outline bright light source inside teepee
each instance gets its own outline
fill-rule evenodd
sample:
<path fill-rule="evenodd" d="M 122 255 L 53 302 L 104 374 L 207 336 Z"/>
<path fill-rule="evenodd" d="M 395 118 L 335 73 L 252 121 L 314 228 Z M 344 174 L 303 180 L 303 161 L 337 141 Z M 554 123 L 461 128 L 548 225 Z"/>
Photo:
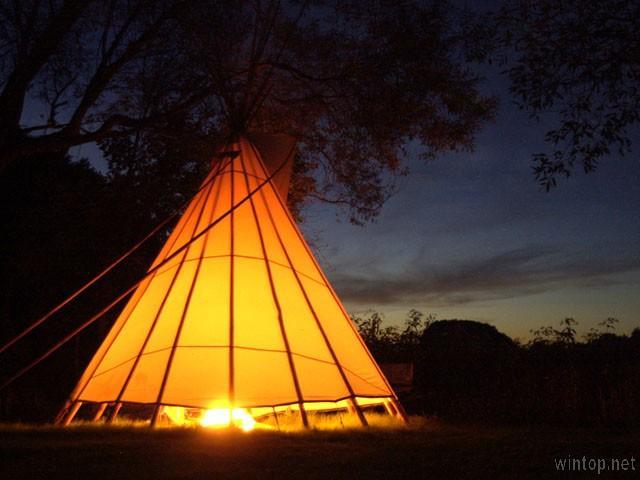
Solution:
<path fill-rule="evenodd" d="M 180 426 L 194 425 L 199 424 L 200 426 L 214 428 L 223 428 L 233 426 L 241 429 L 244 431 L 250 431 L 254 429 L 257 423 L 245 408 L 215 408 L 203 410 L 197 409 L 187 409 L 183 407 L 173 406 L 164 406 L 164 412 L 172 424 Z"/>
<path fill-rule="evenodd" d="M 207 427 L 221 428 L 233 425 L 245 431 L 250 431 L 254 429 L 256 423 L 252 416 L 243 408 L 236 408 L 232 409 L 209 409 L 204 412 L 200 421 L 200 425 Z"/>

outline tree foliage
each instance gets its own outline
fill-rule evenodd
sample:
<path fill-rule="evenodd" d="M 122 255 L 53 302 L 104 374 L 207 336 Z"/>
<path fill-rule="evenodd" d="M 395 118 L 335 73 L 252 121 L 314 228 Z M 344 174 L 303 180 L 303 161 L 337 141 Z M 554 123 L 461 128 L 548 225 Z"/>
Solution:
<path fill-rule="evenodd" d="M 632 133 L 640 121 L 640 68 L 640 4 L 633 0 L 608 0 L 593 2 L 574 0 L 507 0 L 494 18 L 494 33 L 500 47 L 499 51 L 511 84 L 511 90 L 521 107 L 538 119 L 542 117 L 555 126 L 546 133 L 545 140 L 549 146 L 548 150 L 533 155 L 535 177 L 547 190 L 556 185 L 558 176 L 568 176 L 579 166 L 586 172 L 594 171 L 601 160 L 614 156 L 622 156 L 630 152 Z M 490 49 L 476 52 L 484 56 Z"/>
<path fill-rule="evenodd" d="M 471 147 L 474 134 L 492 114 L 494 101 L 479 94 L 477 77 L 462 62 L 462 38 L 455 26 L 455 10 L 446 1 L 328 1 L 215 1 L 189 2 L 174 0 L 74 0 L 9 2 L 0 3 L 0 169 L 18 158 L 49 151 L 62 151 L 85 142 L 99 142 L 115 175 L 144 174 L 153 162 L 174 163 L 176 173 L 195 160 L 204 161 L 228 134 L 247 131 L 288 132 L 301 141 L 291 201 L 296 212 L 305 200 L 318 199 L 344 207 L 354 223 L 373 219 L 392 190 L 392 176 L 401 172 L 407 142 L 413 141 L 427 157 L 452 149 Z M 33 118 L 36 107 L 43 110 L 42 118 Z"/>
<path fill-rule="evenodd" d="M 150 230 L 155 222 L 148 212 L 148 204 L 111 185 L 85 161 L 73 162 L 63 154 L 30 157 L 12 164 L 0 174 L 0 221 L 3 226 L 3 238 L 0 250 L 0 344 L 3 345 L 96 275 L 124 251 L 140 240 L 141 233 Z M 0 393 L 0 418 L 50 420 L 95 351 L 106 334 L 118 310 L 112 309 L 91 328 L 69 342 L 46 361 Z M 0 376 L 3 381 L 45 351 L 122 292 L 124 286 L 131 285 L 142 276 L 163 242 L 162 236 L 156 236 L 111 272 L 108 278 L 100 281 L 25 338 L 3 353 L 0 360 Z"/>
<path fill-rule="evenodd" d="M 384 316 L 377 312 L 371 312 L 366 316 L 355 315 L 351 318 L 358 328 L 359 333 L 378 360 L 394 362 L 403 361 L 415 361 L 419 353 L 421 339 L 425 330 L 437 319 L 432 313 L 426 316 L 418 310 L 412 309 L 407 312 L 402 329 L 392 325 L 383 326 Z"/>
<path fill-rule="evenodd" d="M 543 424 L 557 426 L 628 426 L 640 424 L 640 329 L 636 328 L 630 335 L 617 335 L 613 333 L 618 320 L 612 317 L 605 319 L 587 333 L 583 342 L 576 338 L 577 321 L 572 318 L 562 319 L 559 328 L 549 326 L 533 331 L 533 339 L 525 345 L 515 341 L 488 324 L 466 320 L 444 320 L 421 323 L 416 333 L 417 343 L 405 341 L 398 328 L 383 325 L 381 314 L 373 312 L 359 322 L 361 333 L 378 362 L 384 363 L 409 362 L 415 364 L 412 390 L 400 392 L 400 401 L 409 412 L 431 415 L 449 421 L 476 423 Z M 407 317 L 407 326 L 420 314 L 413 310 Z"/>

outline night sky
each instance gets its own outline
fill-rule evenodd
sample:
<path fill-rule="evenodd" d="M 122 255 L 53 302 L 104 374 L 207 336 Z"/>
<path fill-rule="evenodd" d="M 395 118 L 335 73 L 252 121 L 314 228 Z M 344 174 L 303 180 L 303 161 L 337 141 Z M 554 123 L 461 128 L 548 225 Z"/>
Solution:
<path fill-rule="evenodd" d="M 634 131 L 634 152 L 622 158 L 614 156 L 604 161 L 596 172 L 586 175 L 579 169 L 570 179 L 560 179 L 558 188 L 547 193 L 536 184 L 531 168 L 530 154 L 544 150 L 544 134 L 551 125 L 530 120 L 527 114 L 518 110 L 508 92 L 507 84 L 497 73 L 487 72 L 486 90 L 498 95 L 501 104 L 496 120 L 479 134 L 474 152 L 444 155 L 429 163 L 415 159 L 410 163 L 411 173 L 400 182 L 400 191 L 387 203 L 376 223 L 359 228 L 344 221 L 336 222 L 336 210 L 321 205 L 309 209 L 306 230 L 330 278 L 350 313 L 362 314 L 371 309 L 384 313 L 388 324 L 400 323 L 410 308 L 437 315 L 438 319 L 461 318 L 488 322 L 509 335 L 525 340 L 530 338 L 530 330 L 545 325 L 557 325 L 565 316 L 578 320 L 578 334 L 582 334 L 610 315 L 620 320 L 617 333 L 629 332 L 640 323 L 640 164 L 638 157 L 640 138 Z"/>
<path fill-rule="evenodd" d="M 640 139 L 638 132 L 633 132 L 634 151 L 623 158 L 613 156 L 602 163 L 595 173 L 586 175 L 578 169 L 570 179 L 560 179 L 559 187 L 547 194 L 535 182 L 531 167 L 530 155 L 545 149 L 543 138 L 553 118 L 536 123 L 515 106 L 506 81 L 495 68 L 483 69 L 485 93 L 497 95 L 501 103 L 496 120 L 485 127 L 477 139 L 474 152 L 441 155 L 429 164 L 416 158 L 410 161 L 410 174 L 399 181 L 399 192 L 387 203 L 377 221 L 364 227 L 351 226 L 333 206 L 314 205 L 307 209 L 304 230 L 327 273 L 350 313 L 363 314 L 373 309 L 384 314 L 389 324 L 400 324 L 409 308 L 436 315 L 439 319 L 460 318 L 489 322 L 505 333 L 524 340 L 530 337 L 530 330 L 545 325 L 556 325 L 566 316 L 579 320 L 578 333 L 583 334 L 610 315 L 619 319 L 618 333 L 627 333 L 640 324 Z M 90 144 L 71 150 L 75 157 L 87 157 L 100 169 L 103 165 L 98 148 Z M 490 0 L 473 5 L 484 10 L 494 8 L 496 3 Z M 35 107 L 24 113 L 26 118 L 37 116 Z"/>
<path fill-rule="evenodd" d="M 332 206 L 314 204 L 306 210 L 304 231 L 327 274 L 351 314 L 364 314 L 372 310 L 384 314 L 388 325 L 401 324 L 408 310 L 414 308 L 441 319 L 460 318 L 487 322 L 511 336 L 527 341 L 531 330 L 544 325 L 556 325 L 567 316 L 578 320 L 578 334 L 583 334 L 609 316 L 619 318 L 618 333 L 627 333 L 640 324 L 640 165 L 638 156 L 640 136 L 634 131 L 634 152 L 622 158 L 614 156 L 602 162 L 596 173 L 584 174 L 579 167 L 570 179 L 559 178 L 559 186 L 547 194 L 535 181 L 531 167 L 531 154 L 544 150 L 544 134 L 551 126 L 549 120 L 538 123 L 516 107 L 505 80 L 497 71 L 485 70 L 485 92 L 497 95 L 500 102 L 497 118 L 478 135 L 474 151 L 443 155 L 427 163 L 417 158 L 410 161 L 410 174 L 398 180 L 398 193 L 389 200 L 376 222 L 363 227 L 353 226 Z M 103 165 L 96 145 L 84 145 L 72 150 L 75 157 L 89 157 L 99 169 Z"/>

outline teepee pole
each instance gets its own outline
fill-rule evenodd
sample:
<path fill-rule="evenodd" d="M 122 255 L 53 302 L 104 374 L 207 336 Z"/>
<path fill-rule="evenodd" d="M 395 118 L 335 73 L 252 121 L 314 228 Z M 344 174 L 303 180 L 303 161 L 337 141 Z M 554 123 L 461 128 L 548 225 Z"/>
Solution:
<path fill-rule="evenodd" d="M 208 231 L 221 219 L 228 215 L 231 226 L 230 251 L 222 252 L 226 255 L 230 254 L 229 267 L 231 273 L 224 271 L 224 284 L 228 273 L 230 278 L 228 325 L 224 321 L 227 313 L 222 314 L 223 322 L 220 326 L 222 337 L 228 336 L 228 350 L 220 353 L 224 357 L 228 357 L 228 363 L 220 368 L 229 369 L 229 384 L 222 387 L 228 387 L 228 395 L 229 409 L 235 406 L 236 386 L 241 395 L 241 384 L 242 376 L 243 356 L 239 349 L 236 354 L 236 348 L 242 348 L 242 335 L 245 331 L 242 325 L 233 321 L 245 319 L 237 316 L 242 313 L 240 301 L 251 301 L 251 291 L 245 292 L 243 285 L 238 280 L 244 280 L 247 275 L 242 265 L 242 242 L 245 232 L 242 228 L 246 221 L 251 228 L 249 234 L 254 235 L 250 258 L 257 260 L 256 268 L 260 268 L 263 260 L 267 271 L 261 270 L 260 277 L 266 286 L 265 272 L 267 273 L 273 300 L 271 304 L 268 292 L 264 290 L 261 294 L 269 305 L 267 322 L 270 334 L 274 336 L 269 346 L 273 345 L 273 349 L 278 352 L 277 359 L 281 365 L 283 360 L 282 353 L 285 353 L 288 360 L 291 378 L 286 377 L 287 373 L 286 367 L 278 374 L 285 383 L 282 389 L 288 397 L 289 407 L 297 405 L 299 409 L 301 422 L 305 428 L 309 428 L 309 419 L 304 396 L 300 382 L 305 379 L 305 364 L 299 361 L 298 354 L 303 354 L 296 349 L 298 337 L 289 322 L 295 320 L 287 318 L 289 294 L 294 295 L 294 305 L 300 305 L 305 311 L 305 321 L 314 334 L 313 341 L 309 340 L 308 345 L 322 350 L 323 362 L 327 364 L 325 368 L 329 370 L 334 388 L 342 390 L 340 395 L 344 402 L 339 402 L 364 426 L 369 425 L 364 412 L 368 402 L 356 395 L 362 392 L 354 373 L 349 370 L 350 351 L 342 349 L 343 342 L 333 342 L 345 331 L 341 330 L 335 333 L 332 322 L 333 316 L 325 315 L 321 296 L 316 302 L 316 288 L 321 288 L 308 281 L 308 277 L 329 289 L 340 309 L 344 312 L 344 308 L 335 294 L 298 229 L 275 186 L 271 181 L 273 175 L 279 171 L 280 167 L 268 175 L 261 156 L 250 142 L 240 139 L 239 152 L 235 152 L 234 158 L 239 157 L 240 163 L 236 162 L 236 171 L 233 170 L 233 160 L 228 163 L 232 167 L 224 173 L 230 174 L 231 206 L 227 212 L 214 222 L 209 221 L 208 226 L 205 220 L 205 212 L 208 205 L 210 206 L 215 193 L 213 180 L 207 189 L 202 189 L 199 198 L 192 199 L 192 207 L 185 212 L 179 232 L 184 233 L 191 229 L 190 225 L 195 219 L 192 235 L 182 248 L 177 249 L 182 253 L 181 257 L 170 253 L 180 235 L 174 235 L 173 243 L 167 241 L 164 248 L 168 248 L 167 253 L 159 254 L 157 266 L 162 266 L 175 256 L 174 272 L 169 273 L 154 297 L 153 307 L 144 310 L 147 331 L 137 332 L 127 361 L 130 367 L 123 372 L 124 380 L 117 381 L 114 388 L 110 387 L 108 396 L 96 398 L 95 394 L 84 396 L 83 393 L 99 369 L 101 364 L 115 343 L 125 325 L 138 317 L 133 316 L 140 298 L 144 296 L 148 287 L 153 281 L 157 268 L 152 265 L 148 273 L 152 275 L 146 285 L 141 288 L 138 297 L 131 302 L 130 310 L 122 314 L 123 322 L 113 329 L 115 334 L 104 342 L 104 350 L 97 354 L 95 365 L 87 368 L 88 378 L 80 385 L 79 394 L 73 393 L 58 416 L 62 425 L 70 424 L 87 398 L 93 398 L 97 401 L 92 410 L 94 422 L 107 417 L 105 422 L 110 423 L 116 418 L 122 405 L 122 398 L 127 399 L 132 385 L 138 385 L 135 380 L 138 368 L 143 368 L 144 362 L 140 360 L 149 352 L 147 350 L 151 344 L 151 339 L 161 328 L 165 331 L 163 320 L 165 312 L 172 311 L 171 322 L 166 333 L 167 343 L 171 350 L 166 360 L 160 360 L 165 368 L 159 372 L 162 376 L 162 381 L 159 389 L 153 389 L 150 393 L 155 401 L 148 406 L 154 408 L 150 423 L 152 427 L 167 421 L 163 404 L 171 402 L 172 379 L 178 372 L 172 372 L 172 362 L 178 368 L 177 362 L 173 362 L 174 356 L 179 361 L 181 357 L 177 348 L 182 344 L 180 339 L 183 326 L 185 331 L 182 337 L 187 334 L 188 314 L 192 295 L 199 277 L 204 277 L 204 272 L 200 275 L 200 265 L 203 260 L 208 239 Z M 374 403 L 378 405 L 382 403 L 390 414 L 406 421 L 406 414 L 392 391 L 383 393 Z M 194 241 L 204 235 L 202 249 L 195 272 L 184 277 L 189 261 L 189 252 L 194 253 L 195 248 L 190 248 Z M 320 277 L 312 276 L 303 268 L 303 273 L 295 269 L 299 267 L 298 255 L 304 256 L 305 249 L 318 270 Z M 256 229 L 254 234 L 248 210 L 235 214 L 233 212 L 246 201 L 251 205 Z M 281 248 L 285 258 L 278 254 L 278 263 L 266 255 L 272 246 Z M 285 288 L 278 283 L 280 273 L 279 266 L 287 269 Z M 265 169 L 266 179 L 254 190 L 250 192 L 250 186 L 262 180 L 261 168 Z M 296 234 L 301 238 L 303 249 L 295 243 L 289 243 L 289 235 L 295 238 Z M 375 368 L 381 371 L 356 331 L 356 336 L 363 345 Z M 180 297 L 174 305 L 175 294 L 183 283 L 183 279 L 186 287 L 180 290 Z M 234 198 L 244 189 L 241 182 L 243 177 L 247 192 L 246 198 L 243 193 L 238 199 Z M 280 427 L 277 410 L 272 406 L 276 424 Z M 286 218 L 281 218 L 280 205 L 285 209 Z M 211 212 L 212 219 L 216 210 L 217 201 L 217 197 Z M 311 380 L 314 380 L 313 373 L 321 370 L 309 369 Z M 290 233 L 287 217 L 292 224 L 295 231 Z M 355 333 L 355 328 L 345 312 L 346 319 Z M 196 234 L 202 221 L 205 226 L 200 233 Z M 256 157 L 251 157 L 250 148 L 254 148 Z M 381 374 L 382 380 L 376 384 L 384 382 L 388 385 L 386 378 Z M 253 193 L 258 193 L 262 197 L 251 198 Z M 225 298 L 220 307 L 226 310 Z M 218 195 L 222 187 L 222 183 L 218 183 Z M 272 190 L 276 197 L 276 202 L 271 198 Z M 186 300 L 182 294 L 188 287 Z M 210 347 L 214 345 L 205 344 L 197 347 Z M 327 296 L 325 301 L 331 303 L 331 297 Z M 338 318 L 342 321 L 342 316 L 337 309 Z M 304 339 L 301 344 L 306 348 L 307 344 Z M 259 192 L 264 184 L 268 188 Z M 262 250 L 262 258 L 260 258 L 259 246 Z M 358 349 L 358 343 L 354 342 L 353 346 Z M 265 406 L 276 402 L 267 401 Z M 308 269 L 313 273 L 313 264 Z M 222 338 L 220 343 L 224 344 L 226 339 Z M 225 197 L 230 192 L 225 189 Z M 176 307 L 175 312 L 171 310 L 172 306 Z M 383 391 L 384 387 L 380 385 L 379 390 Z M 275 304 L 277 312 L 272 310 Z M 344 334 L 349 338 L 349 331 Z M 261 198 L 263 203 L 259 202 L 257 198 Z M 274 329 L 279 325 L 280 331 Z M 276 262 L 279 267 L 271 264 Z M 322 295 L 327 295 L 323 289 Z M 259 236 L 259 243 L 255 236 Z M 327 350 L 322 347 L 323 342 Z M 242 399 L 240 394 L 237 399 Z M 169 343 L 172 339 L 174 344 Z M 263 317 L 258 316 L 257 320 Z M 191 286 L 186 285 L 190 282 Z M 295 390 L 290 389 L 294 386 Z"/>
<path fill-rule="evenodd" d="M 368 426 L 368 422 L 364 414 L 355 397 L 346 399 L 347 405 L 347 410 L 349 414 L 355 416 L 360 422 L 364 426 Z"/>
<path fill-rule="evenodd" d="M 63 419 L 73 402 L 69 399 L 65 403 L 62 408 L 61 408 L 53 421 L 54 425 L 61 426 L 62 422 Z"/>
<path fill-rule="evenodd" d="M 402 406 L 397 399 L 393 398 L 389 398 L 384 400 L 383 404 L 386 410 L 389 415 L 395 417 L 404 423 L 408 423 L 408 417 Z"/>
<path fill-rule="evenodd" d="M 351 408 L 353 412 L 360 422 L 362 426 L 368 426 L 368 422 L 360 405 L 359 405 L 355 396 L 354 396 L 346 400 Z"/>
<path fill-rule="evenodd" d="M 117 333 L 113 337 L 108 347 L 104 351 L 100 359 L 96 364 L 90 376 L 86 380 L 75 397 L 77 398 L 81 397 L 89 383 L 99 367 L 102 361 L 106 356 L 112 346 L 115 342 L 124 327 L 135 310 L 138 304 L 143 297 L 153 279 L 156 275 L 157 271 L 154 271 L 147 283 L 142 286 L 143 289 L 141 294 L 137 298 L 133 306 L 130 310 L 125 321 L 122 322 Z M 130 376 L 129 374 L 116 400 L 116 406 L 120 404 L 120 400 L 129 380 Z M 111 423 L 115 418 L 120 407 L 117 407 L 117 411 L 115 407 L 107 419 L 107 423 Z M 188 222 L 184 222 L 180 231 L 172 243 L 169 252 L 173 247 L 177 239 L 184 229 L 184 225 Z M 132 374 L 137 364 L 135 361 L 129 373 Z M 71 400 L 67 403 L 70 404 Z"/>
<path fill-rule="evenodd" d="M 339 361 L 315 310 L 301 281 L 282 239 L 278 228 L 273 218 L 270 208 L 266 208 L 270 220 L 279 242 L 289 265 L 294 275 L 305 300 L 314 318 L 327 347 L 342 378 L 349 392 L 351 401 L 355 409 L 357 417 L 363 426 L 368 426 L 368 423 L 364 415 L 360 406 L 355 399 L 356 395 Z M 282 198 L 276 193 L 276 197 L 286 214 L 301 242 L 317 268 L 327 287 L 334 297 L 344 313 L 344 308 L 335 295 L 335 294 L 323 273 L 305 241 Z M 254 145 L 250 143 L 252 149 L 262 167 L 266 173 L 266 169 Z M 375 361 L 368 350 L 365 345 L 365 350 L 369 355 L 375 367 L 380 371 Z M 267 204 L 265 194 L 262 190 L 260 194 L 266 206 Z M 356 337 L 363 341 L 356 333 Z M 275 187 L 271 184 L 272 187 L 275 191 Z M 384 376 L 381 375 L 385 382 Z"/>
<path fill-rule="evenodd" d="M 182 311 L 167 362 L 160 387 L 157 396 L 157 403 L 151 423 L 152 427 L 156 425 L 158 418 L 162 409 L 159 406 L 162 400 L 171 370 L 184 324 L 190 305 L 193 293 L 202 264 L 202 260 L 205 253 L 205 248 L 209 233 L 208 231 L 204 238 L 193 276 Z M 196 219 L 194 233 L 196 232 L 202 220 L 209 198 L 213 191 L 213 182 L 204 197 L 203 205 Z M 181 269 L 192 248 L 193 243 L 186 251 L 179 268 Z M 212 210 L 208 223 L 211 223 L 214 211 Z M 218 192 L 221 190 L 219 186 Z"/>
<path fill-rule="evenodd" d="M 143 285 L 143 291 L 136 301 L 129 313 L 126 320 L 121 325 L 118 332 L 113 338 L 110 344 L 105 350 L 100 360 L 96 364 L 91 376 L 89 376 L 76 397 L 77 398 L 81 396 L 87 386 L 111 347 L 135 310 L 138 303 L 157 274 L 158 270 L 154 270 L 147 283 Z M 155 326 L 155 320 L 136 358 L 116 399 L 115 406 L 108 418 L 106 423 L 111 423 L 115 418 L 121 406 L 121 399 L 136 368 L 141 356 Z M 163 261 L 167 261 L 166 260 L 178 239 L 182 234 L 189 220 L 185 219 L 170 245 L 165 256 Z M 216 178 L 222 169 L 222 164 L 220 164 L 213 174 L 211 179 L 203 184 L 197 195 L 203 193 L 206 187 L 211 189 Z M 199 200 L 193 203 L 193 208 L 187 208 L 189 218 L 198 207 Z"/>
<path fill-rule="evenodd" d="M 315 266 L 318 273 L 323 280 L 330 293 L 347 319 L 349 319 L 349 316 L 343 305 L 321 267 L 311 251 L 302 234 L 299 227 L 293 218 L 286 204 L 286 200 L 277 195 L 275 195 L 284 210 L 294 230 Z M 369 357 L 375 368 L 390 392 L 394 393 L 393 389 L 380 368 L 363 339 L 358 333 L 352 321 L 348 320 L 348 324 L 351 328 L 359 342 Z M 256 156 L 260 155 L 254 145 L 251 142 L 250 145 Z M 276 231 L 275 223 L 272 218 L 272 223 Z M 400 405 L 396 397 L 395 404 Z M 264 193 L 260 192 L 263 198 L 264 200 Z M 406 412 L 404 415 L 406 423 Z M 271 212 L 267 209 L 270 216 Z M 262 168 L 265 168 L 264 163 Z"/>
<path fill-rule="evenodd" d="M 122 406 L 122 402 L 116 402 L 113 406 L 113 407 L 107 419 L 106 423 L 108 424 L 112 424 L 115 420 Z"/>
<path fill-rule="evenodd" d="M 271 267 L 268 257 L 261 224 L 259 220 L 253 198 L 251 198 L 250 203 L 257 229 L 269 282 L 273 300 L 277 311 L 279 327 L 285 349 L 290 370 L 297 398 L 303 428 L 309 429 L 309 423 L 307 413 L 304 407 L 304 401 L 287 334 L 284 322 L 281 305 L 276 290 Z M 247 166 L 244 161 L 243 149 L 241 148 L 240 160 L 244 174 L 246 188 L 249 193 L 250 187 L 247 172 Z M 253 174 L 257 176 L 258 172 L 254 170 Z M 267 207 L 265 202 L 265 209 Z"/>
<path fill-rule="evenodd" d="M 235 356 L 234 307 L 234 300 L 235 296 L 234 287 L 235 248 L 234 235 L 235 226 L 234 222 L 235 214 L 234 206 L 235 202 L 235 195 L 234 186 L 235 182 L 234 163 L 235 157 L 230 164 L 229 168 L 230 186 L 230 208 L 229 206 L 230 237 L 229 272 L 230 281 L 229 286 L 229 318 L 228 343 L 229 347 L 228 358 L 228 389 L 227 398 L 230 408 L 233 408 L 235 400 L 235 376 L 234 366 Z"/>
<path fill-rule="evenodd" d="M 186 249 L 181 257 L 158 309 L 144 341 L 137 354 L 118 395 L 116 402 L 119 403 L 126 390 L 137 367 L 147 345 L 153 333 L 167 301 L 171 293 L 182 268 L 185 259 L 187 255 L 188 249 Z M 204 210 L 205 202 L 205 198 L 201 197 L 194 203 L 194 207 L 189 214 L 189 218 L 200 208 Z M 156 419 L 159 403 L 154 410 L 154 415 L 152 419 L 151 426 L 155 425 L 154 419 Z M 192 232 L 192 236 L 197 228 L 197 223 Z M 174 245 L 177 240 L 180 235 L 177 235 L 174 240 Z M 183 223 L 183 227 L 187 225 L 188 219 Z M 200 203 L 201 198 L 203 200 L 201 206 Z"/>
<path fill-rule="evenodd" d="M 406 412 L 401 404 L 398 400 L 398 399 L 394 397 L 388 401 L 392 405 L 396 412 L 396 416 L 404 423 L 408 423 L 408 416 Z"/>
<path fill-rule="evenodd" d="M 355 400 L 355 394 L 352 387 L 345 374 L 342 367 L 322 325 L 303 285 L 299 277 L 298 273 L 293 266 L 293 263 L 281 237 L 280 233 L 276 225 L 270 210 L 267 207 L 267 211 L 275 232 L 290 268 L 302 293 L 307 305 L 310 310 L 327 348 L 340 375 L 350 395 L 350 399 L 353 407 L 360 422 L 364 427 L 369 425 L 360 407 Z M 267 202 L 262 191 L 261 193 L 266 205 Z"/>
<path fill-rule="evenodd" d="M 207 231 L 203 240 L 200 255 L 198 258 L 197 265 L 187 297 L 165 369 L 161 385 L 157 396 L 157 400 L 150 423 L 151 428 L 157 426 L 164 408 L 160 403 L 162 400 L 175 354 L 191 299 L 200 269 L 209 232 Z M 208 200 L 214 189 L 215 182 L 211 182 L 207 191 L 203 196 L 203 204 L 197 216 L 192 236 L 196 234 L 206 208 Z M 166 296 L 165 301 L 168 297 L 189 253 L 193 244 L 190 244 L 181 260 Z M 234 156 L 226 166 L 220 164 L 214 174 L 214 178 L 221 174 L 223 169 L 228 165 L 232 168 Z M 211 224 L 213 219 L 214 209 L 212 209 L 209 220 L 207 224 Z M 216 197 L 220 194 L 221 186 L 218 186 Z M 164 306 L 164 300 L 158 314 L 159 315 Z"/>
<path fill-rule="evenodd" d="M 83 402 L 79 401 L 75 401 L 72 405 L 69 410 L 66 414 L 61 421 L 60 425 L 63 426 L 68 426 L 73 420 L 78 411 L 82 405 Z"/>
<path fill-rule="evenodd" d="M 383 401 L 383 405 L 388 415 L 393 416 L 397 416 L 397 412 L 394 406 L 388 398 Z"/>
<path fill-rule="evenodd" d="M 362 426 L 368 426 L 368 423 L 360 407 L 355 399 L 355 393 L 343 369 L 331 344 L 314 307 L 306 291 L 298 273 L 295 269 L 289 253 L 283 241 L 279 230 L 276 224 L 270 209 L 267 206 L 266 210 L 279 243 L 289 266 L 294 276 L 307 305 L 313 317 L 326 346 L 340 375 L 342 380 L 346 387 L 349 393 L 349 399 L 351 400 L 357 416 Z M 268 205 L 264 192 L 260 192 L 262 198 L 265 204 Z"/>
<path fill-rule="evenodd" d="M 118 337 L 128 320 L 147 290 L 152 280 L 155 276 L 155 271 L 146 283 L 142 287 L 142 293 L 138 296 L 126 318 L 119 327 L 117 333 L 114 335 L 109 344 L 102 354 L 99 361 L 96 362 L 91 374 L 87 378 L 80 389 L 80 382 L 78 385 L 79 390 L 75 398 L 80 398 L 91 380 L 96 373 L 102 361 L 106 356 Z M 134 292 L 134 297 L 137 292 Z"/>
<path fill-rule="evenodd" d="M 151 419 L 150 426 L 152 428 L 156 427 L 160 421 L 161 417 L 161 415 L 163 412 L 163 406 L 159 404 L 156 404 L 154 408 L 153 414 Z"/>
<path fill-rule="evenodd" d="M 105 402 L 101 402 L 103 403 L 100 403 L 98 408 L 96 412 L 93 417 L 92 421 L 95 422 L 99 421 L 102 417 L 107 407 L 107 403 Z"/>

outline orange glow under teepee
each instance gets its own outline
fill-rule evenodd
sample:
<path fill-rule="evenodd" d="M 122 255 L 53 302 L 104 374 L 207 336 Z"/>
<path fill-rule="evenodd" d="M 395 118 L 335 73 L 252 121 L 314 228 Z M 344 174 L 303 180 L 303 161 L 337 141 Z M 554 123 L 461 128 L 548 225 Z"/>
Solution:
<path fill-rule="evenodd" d="M 63 424 L 70 422 L 82 403 L 100 403 L 102 413 L 109 404 L 114 418 L 123 403 L 154 405 L 152 425 L 162 418 L 165 406 L 201 409 L 203 423 L 208 411 L 227 410 L 227 424 L 239 410 L 257 417 L 282 408 L 300 413 L 306 426 L 306 411 L 348 409 L 366 423 L 361 408 L 368 405 L 384 405 L 391 414 L 402 415 L 398 401 L 317 263 L 283 201 L 288 180 L 274 174 L 274 168 L 289 169 L 293 150 L 274 149 L 278 158 L 265 159 L 258 148 L 245 137 L 226 147 L 182 216 L 142 283 L 137 288 L 81 377 L 67 404 Z"/>

